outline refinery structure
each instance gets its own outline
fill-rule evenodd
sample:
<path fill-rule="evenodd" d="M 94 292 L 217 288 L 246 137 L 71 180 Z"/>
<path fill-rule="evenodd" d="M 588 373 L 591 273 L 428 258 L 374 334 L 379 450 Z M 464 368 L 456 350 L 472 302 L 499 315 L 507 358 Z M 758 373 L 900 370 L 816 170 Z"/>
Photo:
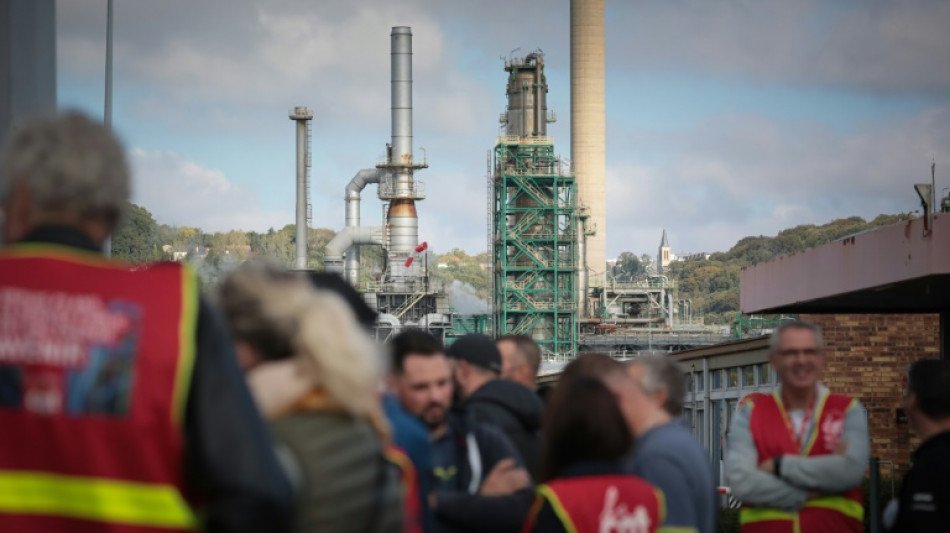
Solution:
<path fill-rule="evenodd" d="M 425 188 L 416 175 L 429 165 L 413 157 L 412 36 L 410 27 L 393 27 L 391 35 L 391 140 L 374 166 L 358 170 L 344 189 L 345 225 L 325 247 L 325 270 L 339 273 L 362 293 L 367 304 L 379 313 L 377 336 L 381 341 L 408 327 L 424 328 L 450 343 L 453 336 L 471 332 L 530 335 L 539 345 L 546 360 L 564 361 L 583 351 L 596 350 L 621 356 L 694 347 L 723 341 L 724 333 L 692 326 L 687 301 L 675 299 L 675 284 L 662 274 L 623 284 L 608 278 L 606 269 L 604 43 L 604 0 L 571 0 L 571 161 L 558 157 L 553 139 L 547 135 L 547 124 L 557 119 L 548 108 L 544 56 L 541 50 L 505 60 L 507 107 L 500 117 L 502 129 L 491 152 L 487 191 L 489 217 L 488 246 L 491 257 L 492 297 L 487 315 L 459 316 L 453 310 L 445 288 L 430 278 L 425 258 L 428 243 L 419 241 L 417 204 L 425 199 Z M 297 125 L 297 268 L 305 268 L 306 229 L 309 225 L 310 110 L 296 106 L 289 115 Z M 380 226 L 364 225 L 360 215 L 363 190 L 372 184 L 382 205 L 383 219 Z M 385 265 L 380 269 L 361 271 L 361 246 L 381 246 Z"/>
<path fill-rule="evenodd" d="M 493 263 L 493 315 L 495 331 L 501 334 L 523 334 L 532 336 L 547 356 L 569 356 L 576 353 L 578 304 L 585 299 L 579 264 L 583 225 L 580 220 L 575 177 L 555 154 L 553 142 L 546 134 L 546 124 L 555 119 L 546 106 L 547 83 L 544 74 L 543 54 L 539 51 L 522 58 L 508 59 L 504 69 L 509 73 L 507 87 L 508 110 L 500 118 L 506 130 L 494 146 L 491 182 L 491 247 Z"/>
<path fill-rule="evenodd" d="M 359 170 L 345 187 L 345 225 L 326 246 L 324 258 L 325 270 L 339 273 L 362 293 L 367 304 L 379 314 L 377 333 L 380 341 L 406 327 L 422 327 L 443 338 L 452 323 L 446 293 L 440 285 L 430 282 L 428 269 L 423 258 L 428 244 L 419 241 L 416 203 L 425 199 L 424 184 L 415 177 L 417 172 L 428 167 L 426 161 L 416 161 L 413 153 L 412 54 L 412 35 L 410 27 L 393 27 L 391 35 L 391 142 L 387 144 L 385 154 L 373 167 Z M 364 225 L 361 221 L 361 193 L 367 185 L 375 185 L 378 199 L 383 203 L 383 224 L 379 226 Z M 380 246 L 384 250 L 385 266 L 381 272 L 361 273 L 360 250 L 364 246 Z M 309 188 L 299 183 L 307 180 L 306 165 L 301 165 L 300 160 L 309 161 L 309 155 L 300 155 L 300 150 L 309 151 L 298 142 L 298 195 Z M 307 221 L 300 214 L 307 201 L 298 198 L 298 228 Z M 307 116 L 306 109 L 297 107 L 291 114 L 291 119 L 300 121 L 300 115 Z M 296 241 L 306 247 L 306 237 Z"/>

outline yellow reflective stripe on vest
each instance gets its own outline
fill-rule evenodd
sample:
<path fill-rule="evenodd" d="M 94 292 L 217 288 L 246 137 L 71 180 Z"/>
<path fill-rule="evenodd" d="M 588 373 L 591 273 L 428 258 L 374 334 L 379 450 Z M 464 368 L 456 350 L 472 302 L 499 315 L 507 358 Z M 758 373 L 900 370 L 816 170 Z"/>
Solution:
<path fill-rule="evenodd" d="M 837 496 L 832 496 L 811 500 L 805 503 L 805 507 L 822 508 L 839 512 L 849 517 L 859 521 L 863 521 L 864 515 L 864 508 L 862 504 L 854 500 L 848 498 Z"/>
<path fill-rule="evenodd" d="M 188 529 L 196 528 L 196 519 L 192 511 L 174 486 L 112 480 L 100 478 L 60 475 L 37 472 L 0 470 L 0 512 L 47 515 L 85 519 L 94 521 L 142 526 Z"/>
<path fill-rule="evenodd" d="M 796 518 L 796 513 L 790 513 L 774 509 L 764 508 L 744 508 L 740 509 L 739 517 L 740 525 L 754 522 L 773 521 L 779 521 L 783 520 L 792 521 Z"/>
<path fill-rule="evenodd" d="M 182 266 L 181 278 L 182 302 L 179 329 L 179 355 L 174 386 L 172 406 L 172 420 L 179 427 L 182 423 L 193 370 L 196 344 L 196 337 L 198 306 L 198 298 L 197 279 L 195 273 L 189 268 Z"/>
<path fill-rule="evenodd" d="M 546 484 L 542 484 L 537 487 L 537 491 L 551 504 L 552 508 L 564 527 L 567 533 L 577 533 L 576 527 L 568 513 L 561 503 L 556 493 Z"/>

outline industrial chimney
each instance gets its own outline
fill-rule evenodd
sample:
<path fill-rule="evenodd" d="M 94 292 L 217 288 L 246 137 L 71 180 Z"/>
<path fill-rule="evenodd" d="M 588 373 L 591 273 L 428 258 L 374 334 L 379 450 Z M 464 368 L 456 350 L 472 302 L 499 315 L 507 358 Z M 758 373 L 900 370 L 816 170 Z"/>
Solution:
<path fill-rule="evenodd" d="M 308 184 L 310 163 L 309 146 L 309 129 L 313 114 L 307 107 L 299 106 L 290 111 L 289 118 L 296 122 L 296 213 L 296 246 L 295 269 L 305 269 L 307 265 L 307 232 L 310 217 L 309 190 Z"/>
<path fill-rule="evenodd" d="M 593 285 L 601 285 L 605 282 L 606 259 L 605 123 L 605 15 L 604 0 L 570 0 L 571 78 L 571 153 L 572 169 L 576 178 L 580 203 L 588 208 L 590 215 L 588 229 L 596 232 L 586 240 L 586 262 L 589 269 L 589 282 Z"/>

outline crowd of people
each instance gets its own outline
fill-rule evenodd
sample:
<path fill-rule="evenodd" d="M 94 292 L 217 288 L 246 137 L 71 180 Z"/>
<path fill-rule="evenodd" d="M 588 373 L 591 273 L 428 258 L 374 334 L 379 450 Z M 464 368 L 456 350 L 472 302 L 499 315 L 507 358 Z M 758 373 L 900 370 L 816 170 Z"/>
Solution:
<path fill-rule="evenodd" d="M 13 135 L 0 164 L 3 239 L 0 270 L 0 531 L 151 532 L 159 531 L 338 532 L 714 532 L 720 505 L 710 459 L 679 418 L 686 393 L 683 372 L 671 357 L 643 356 L 626 365 L 604 354 L 582 354 L 567 365 L 555 387 L 542 397 L 535 389 L 542 351 L 530 337 L 466 335 L 447 345 L 423 330 L 405 330 L 383 345 L 371 337 L 376 316 L 354 289 L 334 274 L 294 272 L 251 261 L 232 273 L 210 296 L 201 296 L 193 272 L 176 262 L 131 268 L 101 256 L 103 245 L 120 220 L 130 195 L 129 169 L 121 144 L 103 125 L 75 112 L 32 121 Z M 860 401 L 832 392 L 819 381 L 825 357 L 819 329 L 798 320 L 781 326 L 773 335 L 769 358 L 781 382 L 774 392 L 742 401 L 731 426 L 726 463 L 727 482 L 742 503 L 742 531 L 861 531 L 864 511 L 860 488 L 869 454 L 867 418 Z M 950 438 L 950 369 L 945 361 L 921 361 L 910 369 L 904 407 L 924 442 L 892 518 L 897 531 L 936 531 L 949 525 L 946 459 Z"/>

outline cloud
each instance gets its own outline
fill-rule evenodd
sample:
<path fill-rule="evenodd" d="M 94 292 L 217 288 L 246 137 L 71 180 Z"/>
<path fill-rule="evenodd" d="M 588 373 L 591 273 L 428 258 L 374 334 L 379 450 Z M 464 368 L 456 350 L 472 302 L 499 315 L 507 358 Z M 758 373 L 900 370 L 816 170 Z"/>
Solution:
<path fill-rule="evenodd" d="M 221 172 L 175 154 L 166 152 L 149 152 L 136 148 L 130 151 L 130 160 L 133 171 L 133 202 L 148 209 L 160 224 L 197 227 L 207 232 L 226 231 L 234 229 L 265 231 L 271 227 L 279 228 L 294 222 L 292 213 L 264 209 L 261 205 L 258 192 L 232 182 Z"/>
<path fill-rule="evenodd" d="M 313 109 L 314 225 L 339 230 L 343 225 L 343 187 L 358 169 L 374 166 L 390 136 L 390 26 L 410 25 L 414 34 L 414 141 L 418 157 L 424 145 L 431 167 L 417 176 L 426 182 L 428 198 L 419 204 L 420 237 L 436 249 L 486 250 L 488 213 L 485 157 L 498 131 L 497 115 L 503 111 L 505 77 L 499 57 L 520 46 L 520 55 L 539 47 L 547 53 L 549 100 L 562 120 L 551 127 L 558 151 L 569 157 L 569 0 L 502 2 L 291 0 L 279 2 L 235 0 L 230 3 L 127 0 L 116 5 L 116 127 L 134 147 L 137 197 L 163 223 L 197 225 L 207 229 L 264 229 L 293 222 L 293 130 L 285 112 L 296 104 Z M 661 79 L 670 84 L 666 100 L 654 103 L 671 117 L 632 104 L 624 97 L 637 86 L 608 83 L 608 251 L 654 252 L 665 226 L 675 252 L 724 250 L 748 234 L 771 234 L 792 224 L 825 222 L 835 217 L 917 209 L 911 183 L 924 179 L 931 157 L 948 162 L 950 70 L 949 2 L 919 0 L 711 2 L 655 0 L 607 3 L 607 63 L 609 79 Z M 71 98 L 88 98 L 88 109 L 100 109 L 103 62 L 105 9 L 101 0 L 58 1 L 58 70 Z M 722 99 L 687 84 L 691 81 L 754 92 L 757 102 L 730 104 L 730 115 L 722 115 Z M 848 112 L 843 132 L 833 127 L 834 104 L 852 96 L 864 103 Z M 380 210 L 374 191 L 366 191 L 362 210 L 367 224 L 378 224 Z M 794 114 L 813 99 L 816 105 L 809 122 Z M 821 94 L 829 86 L 836 98 Z"/>
<path fill-rule="evenodd" d="M 814 122 L 780 122 L 760 117 L 722 116 L 705 122 L 688 131 L 675 133 L 638 132 L 630 142 L 640 143 L 640 150 L 677 156 L 652 164 L 612 164 L 608 169 L 608 253 L 627 251 L 654 253 L 663 228 L 667 228 L 674 252 L 723 251 L 747 235 L 773 235 L 782 229 L 804 223 L 821 224 L 837 218 L 857 215 L 869 219 L 879 215 L 917 210 L 918 201 L 911 185 L 928 180 L 930 160 L 950 161 L 950 107 L 931 108 L 900 121 L 865 124 L 858 134 L 846 134 Z"/>
<path fill-rule="evenodd" d="M 950 32 L 945 31 L 950 18 L 950 3 L 940 0 L 822 2 L 818 0 L 746 2 L 709 2 L 702 0 L 686 0 L 678 2 L 622 2 L 609 7 L 607 34 L 608 67 L 638 70 L 703 72 L 716 77 L 732 77 L 773 83 L 814 84 L 889 93 L 940 95 L 950 90 Z"/>

